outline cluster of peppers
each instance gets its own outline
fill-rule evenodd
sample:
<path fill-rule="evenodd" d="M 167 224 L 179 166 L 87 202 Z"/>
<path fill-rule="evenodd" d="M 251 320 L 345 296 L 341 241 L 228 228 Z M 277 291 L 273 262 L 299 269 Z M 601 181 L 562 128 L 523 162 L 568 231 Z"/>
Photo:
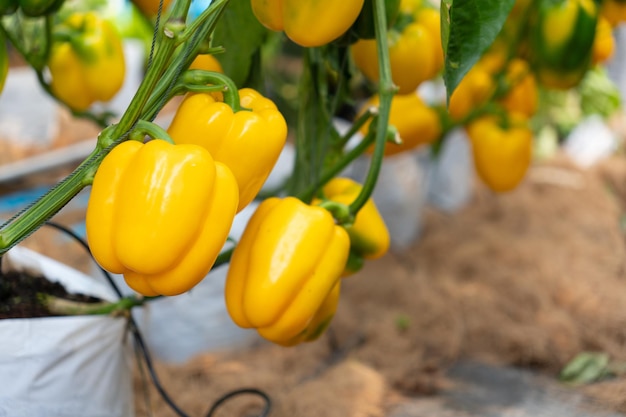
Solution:
<path fill-rule="evenodd" d="M 166 133 L 173 143 L 158 137 L 148 141 L 130 140 L 117 145 L 103 160 L 94 178 L 86 216 L 87 238 L 93 254 L 100 265 L 111 272 L 122 274 L 130 287 L 144 296 L 177 295 L 190 290 L 208 274 L 225 244 L 235 216 L 255 198 L 276 162 L 287 138 L 287 124 L 274 103 L 254 90 L 245 87 L 237 92 L 239 105 L 226 104 L 223 96 L 210 93 L 189 93 L 180 104 Z M 336 311 L 342 278 L 355 272 L 354 260 L 373 259 L 382 256 L 389 248 L 389 233 L 371 198 L 354 218 L 340 226 L 325 205 L 341 204 L 345 207 L 359 195 L 362 186 L 346 178 L 334 178 L 321 190 L 319 198 L 308 204 L 294 197 L 274 197 L 266 199 L 259 205 L 232 254 L 225 290 L 226 305 L 233 321 L 241 327 L 257 329 L 260 335 L 273 342 L 287 346 L 314 339 L 323 333 Z"/>
<path fill-rule="evenodd" d="M 517 0 L 498 38 L 466 75 L 451 96 L 446 110 L 425 103 L 415 92 L 421 83 L 432 78 L 442 69 L 443 55 L 440 39 L 440 11 L 428 7 L 418 0 L 403 0 L 399 2 L 387 1 L 388 7 L 399 7 L 393 18 L 388 40 L 392 78 L 399 89 L 391 104 L 390 124 L 396 127 L 401 143 L 387 143 L 385 155 L 392 155 L 441 140 L 446 131 L 461 125 L 470 138 L 474 163 L 479 178 L 494 192 L 505 192 L 515 189 L 524 178 L 532 159 L 533 136 L 528 122 L 537 111 L 539 86 L 549 89 L 567 89 L 576 86 L 591 66 L 603 63 L 612 56 L 615 47 L 611 29 L 626 18 L 626 2 L 619 0 L 605 0 L 601 6 L 593 0 Z M 375 42 L 367 39 L 360 39 L 351 45 L 352 57 L 357 68 L 373 83 L 379 78 Z M 361 113 L 378 105 L 378 97 L 374 96 L 363 105 Z M 360 131 L 365 134 L 370 127 L 367 122 Z"/>

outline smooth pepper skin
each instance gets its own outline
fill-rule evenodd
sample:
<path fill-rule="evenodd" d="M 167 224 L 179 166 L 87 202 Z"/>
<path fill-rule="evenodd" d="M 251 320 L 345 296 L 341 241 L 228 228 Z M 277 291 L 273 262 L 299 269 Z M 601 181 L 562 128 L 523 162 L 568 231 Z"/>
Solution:
<path fill-rule="evenodd" d="M 306 47 L 314 47 L 326 45 L 344 34 L 356 20 L 364 4 L 364 0 L 251 0 L 252 11 L 261 24 L 271 30 L 278 31 L 284 31 L 287 37 L 297 44 Z"/>
<path fill-rule="evenodd" d="M 273 102 L 252 89 L 245 88 L 238 91 L 242 108 L 249 109 L 236 112 L 228 105 L 215 99 L 214 95 L 201 93 L 188 95 L 179 106 L 168 130 L 169 134 L 177 144 L 194 144 L 202 146 L 209 151 L 215 160 L 223 163 L 229 167 L 237 180 L 240 194 L 237 212 L 241 210 L 255 198 L 279 157 L 287 137 L 287 126 L 284 118 Z"/>
<path fill-rule="evenodd" d="M 68 39 L 58 40 L 53 43 L 50 58 L 48 64 L 51 76 L 51 88 L 54 94 L 74 110 L 81 111 L 87 110 L 95 101 L 106 102 L 113 98 L 123 85 L 125 73 L 125 62 L 121 38 L 113 25 L 93 12 L 81 13 L 71 14 L 62 26 L 73 35 Z"/>
<path fill-rule="evenodd" d="M 362 208 L 358 212 L 352 225 L 344 227 L 350 236 L 351 246 L 351 251 L 361 256 L 366 259 L 376 259 L 381 257 L 388 251 L 390 244 L 390 236 L 386 225 L 375 204 L 374 200 L 371 197 Z M 340 177 L 335 177 L 326 184 L 323 188 L 323 194 L 329 200 L 348 205 L 355 201 L 362 189 L 362 185 L 348 178 Z"/>
<path fill-rule="evenodd" d="M 515 189 L 525 176 L 532 159 L 532 131 L 526 126 L 522 116 L 518 123 L 512 115 L 511 126 L 503 127 L 498 124 L 497 120 L 491 117 L 485 117 L 478 119 L 467 126 L 467 132 L 472 144 L 472 153 L 477 172 L 482 181 L 494 192 L 506 192 Z"/>
<path fill-rule="evenodd" d="M 421 83 L 434 77 L 443 67 L 443 50 L 440 38 L 440 19 L 439 12 L 433 9 L 417 6 L 413 10 L 403 10 L 404 19 L 409 19 L 410 23 L 401 28 L 392 28 L 388 31 L 387 40 L 392 80 L 398 87 L 398 93 L 402 95 L 414 92 Z M 351 54 L 358 69 L 371 81 L 377 82 L 379 78 L 378 59 L 376 41 L 372 39 L 362 39 L 351 45 Z"/>
<path fill-rule="evenodd" d="M 425 104 L 416 93 L 401 95 L 395 95 L 392 100 L 389 119 L 389 124 L 395 127 L 402 142 L 401 144 L 389 143 L 386 144 L 384 154 L 388 156 L 414 149 L 418 146 L 434 142 L 440 135 L 442 131 L 442 126 L 439 114 L 433 109 Z M 370 107 L 374 107 L 378 108 L 380 101 L 379 95 L 375 95 L 368 100 L 362 111 Z M 361 130 L 361 134 L 366 134 L 370 124 L 369 121 Z"/>
<path fill-rule="evenodd" d="M 251 218 L 232 256 L 225 286 L 225 298 L 228 311 L 234 322 L 240 327 L 256 329 L 262 337 L 277 344 L 288 346 L 315 339 L 325 330 L 333 316 L 338 302 L 340 279 L 348 258 L 350 239 L 347 232 L 335 223 L 331 214 L 322 207 L 308 205 L 293 197 L 279 198 L 273 197 L 263 201 Z"/>
<path fill-rule="evenodd" d="M 95 175 L 86 214 L 87 238 L 94 257 L 101 266 L 110 272 L 123 274 L 128 285 L 137 292 L 147 296 L 180 294 L 189 290 L 204 278 L 214 263 L 228 236 L 238 202 L 238 192 L 235 178 L 227 167 L 213 160 L 209 152 L 197 145 L 173 145 L 162 140 L 152 140 L 145 144 L 135 141 L 124 142 L 117 146 L 106 156 Z"/>

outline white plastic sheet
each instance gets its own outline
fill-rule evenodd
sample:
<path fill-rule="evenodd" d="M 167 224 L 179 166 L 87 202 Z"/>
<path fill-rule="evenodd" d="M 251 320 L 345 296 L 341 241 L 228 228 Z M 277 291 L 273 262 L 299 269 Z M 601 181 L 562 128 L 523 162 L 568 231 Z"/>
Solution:
<path fill-rule="evenodd" d="M 416 153 L 418 161 L 426 175 L 427 191 L 427 202 L 440 210 L 452 213 L 464 207 L 469 201 L 472 195 L 475 174 L 469 139 L 463 129 L 456 129 L 449 133 L 438 156 L 434 159 L 430 155 L 430 149 L 426 148 L 421 152 Z"/>
<path fill-rule="evenodd" d="M 59 317 L 0 320 L 0 417 L 128 417 L 133 415 L 133 399 L 130 340 L 125 337 L 126 323 L 124 319 L 105 316 L 74 316 L 70 317 Z M 110 289 L 76 270 L 25 248 L 17 247 L 4 256 L 3 262 L 22 267 L 33 272 L 38 271 L 51 280 L 63 284 L 69 292 L 85 294 L 111 300 L 115 299 Z"/>

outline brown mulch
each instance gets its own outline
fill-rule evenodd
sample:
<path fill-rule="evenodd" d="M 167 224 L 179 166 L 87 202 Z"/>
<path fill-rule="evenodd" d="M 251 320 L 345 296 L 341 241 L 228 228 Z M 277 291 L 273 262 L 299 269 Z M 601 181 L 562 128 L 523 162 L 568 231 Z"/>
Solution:
<path fill-rule="evenodd" d="M 383 416 L 395 404 L 409 397 L 432 395 L 447 384 L 444 373 L 456 360 L 468 358 L 498 364 L 523 366 L 556 378 L 560 369 L 580 351 L 600 351 L 608 353 L 613 361 L 626 361 L 626 249 L 621 221 L 626 205 L 626 159 L 621 155 L 585 172 L 560 159 L 534 166 L 524 183 L 512 193 L 497 196 L 477 184 L 473 199 L 465 208 L 452 215 L 428 209 L 423 218 L 423 234 L 411 249 L 369 263 L 360 274 L 346 279 L 338 312 L 329 332 L 317 342 L 286 349 L 261 342 L 251 347 L 202 354 L 182 365 L 156 364 L 165 388 L 189 415 L 203 415 L 211 403 L 229 390 L 252 386 L 263 389 L 276 401 L 273 416 Z M 585 387 L 584 391 L 615 410 L 626 411 L 626 379 L 618 378 Z M 152 388 L 147 400 L 139 374 L 135 380 L 137 416 L 173 416 Z M 259 409 L 257 399 L 241 398 L 216 415 L 247 416 Z"/>

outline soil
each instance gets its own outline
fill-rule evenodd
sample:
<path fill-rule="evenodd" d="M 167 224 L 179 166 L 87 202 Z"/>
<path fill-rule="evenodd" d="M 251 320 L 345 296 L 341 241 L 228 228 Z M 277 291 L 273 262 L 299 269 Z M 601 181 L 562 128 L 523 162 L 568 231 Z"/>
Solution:
<path fill-rule="evenodd" d="M 58 316 L 59 314 L 49 310 L 40 297 L 54 297 L 66 300 L 82 303 L 94 303 L 102 300 L 80 294 L 74 294 L 68 293 L 62 285 L 56 282 L 52 282 L 40 276 L 36 276 L 25 272 L 10 271 L 2 274 L 0 278 L 0 319 L 28 318 Z"/>
<path fill-rule="evenodd" d="M 626 255 L 623 220 L 626 207 L 626 159 L 620 155 L 592 169 L 582 171 L 561 158 L 533 166 L 525 182 L 513 192 L 496 196 L 477 183 L 471 203 L 452 215 L 429 208 L 423 215 L 423 235 L 410 249 L 367 264 L 361 274 L 345 279 L 339 308 L 329 331 L 318 341 L 287 349 L 260 341 L 250 346 L 199 355 L 184 364 L 157 363 L 156 368 L 164 387 L 178 405 L 190 415 L 204 415 L 212 402 L 231 390 L 252 386 L 263 390 L 273 399 L 273 417 L 390 416 L 394 407 L 413 398 L 433 397 L 450 383 L 445 371 L 461 360 L 476 360 L 497 365 L 517 366 L 532 370 L 555 380 L 563 366 L 581 351 L 606 352 L 615 364 L 626 360 Z M 577 389 L 612 410 L 626 412 L 626 377 L 616 377 Z M 137 416 L 174 416 L 150 384 L 146 384 L 138 370 L 135 385 Z M 261 400 L 249 395 L 227 403 L 217 416 L 258 416 Z"/>

